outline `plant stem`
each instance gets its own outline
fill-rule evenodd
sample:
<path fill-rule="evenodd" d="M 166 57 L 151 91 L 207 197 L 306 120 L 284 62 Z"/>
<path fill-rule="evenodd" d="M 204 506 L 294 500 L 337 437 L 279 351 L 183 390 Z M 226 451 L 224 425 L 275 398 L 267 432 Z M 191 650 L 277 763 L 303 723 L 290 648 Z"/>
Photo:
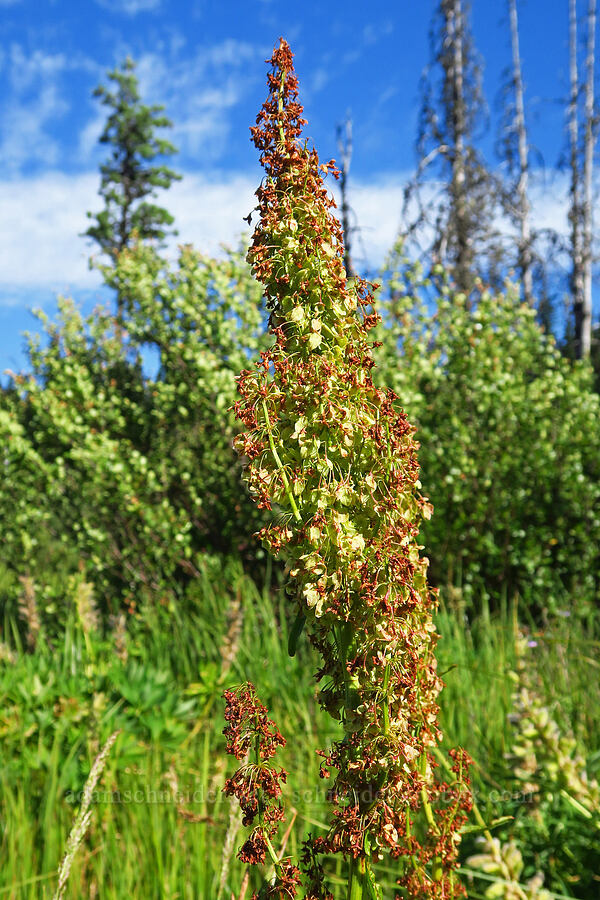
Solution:
<path fill-rule="evenodd" d="M 338 652 L 338 656 L 342 672 L 344 688 L 344 705 L 346 711 L 350 708 L 350 703 L 348 683 L 347 658 L 347 646 L 345 642 L 343 632 L 344 626 L 338 628 L 334 627 L 333 632 L 334 640 Z"/>
<path fill-rule="evenodd" d="M 288 499 L 294 515 L 297 521 L 302 521 L 301 516 L 292 493 L 285 470 L 277 451 L 273 438 L 270 426 L 270 421 L 266 402 L 263 398 L 262 406 L 266 424 L 270 448 L 277 467 L 281 473 L 282 479 L 286 493 Z"/>
<path fill-rule="evenodd" d="M 390 663 L 388 662 L 385 667 L 383 683 L 383 708 L 384 730 L 384 735 L 388 736 L 390 727 L 389 708 L 389 703 L 387 693 L 389 685 L 390 674 L 391 672 Z"/>
<path fill-rule="evenodd" d="M 267 832 L 264 826 L 262 800 L 259 800 L 259 810 L 258 814 L 259 824 L 265 844 L 274 867 L 277 874 L 281 874 L 281 870 L 280 861 L 272 845 Z M 255 763 L 257 767 L 260 766 L 260 747 L 259 738 L 257 734 L 255 741 Z"/>
<path fill-rule="evenodd" d="M 472 811 L 474 816 L 484 835 L 488 841 L 492 842 L 493 838 L 474 798 L 472 798 Z M 448 773 L 452 774 L 452 769 L 447 760 L 439 748 L 435 748 L 433 752 L 439 762 Z"/>
<path fill-rule="evenodd" d="M 280 141 L 282 146 L 285 145 L 285 133 L 282 121 L 282 118 L 284 106 L 284 92 L 286 73 L 282 69 L 278 98 L 278 110 L 279 132 Z"/>
<path fill-rule="evenodd" d="M 438 830 L 430 803 L 425 782 L 421 789 L 421 798 L 428 824 L 435 833 L 439 833 Z M 422 776 L 425 777 L 426 773 L 427 761 L 426 751 L 423 751 L 420 761 L 420 768 Z"/>
<path fill-rule="evenodd" d="M 359 860 L 352 858 L 350 862 L 350 867 L 347 900 L 363 900 L 363 887 L 362 880 L 359 875 L 357 863 L 359 863 Z"/>

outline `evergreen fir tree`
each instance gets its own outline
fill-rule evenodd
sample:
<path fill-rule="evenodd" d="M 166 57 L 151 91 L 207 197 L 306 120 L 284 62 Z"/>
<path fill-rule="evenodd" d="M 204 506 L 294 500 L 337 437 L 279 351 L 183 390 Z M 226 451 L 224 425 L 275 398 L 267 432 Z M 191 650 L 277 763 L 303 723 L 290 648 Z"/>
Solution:
<path fill-rule="evenodd" d="M 108 77 L 115 86 L 114 91 L 101 85 L 93 93 L 110 112 L 99 142 L 110 147 L 110 157 L 101 167 L 101 185 L 99 193 L 104 199 L 104 208 L 98 213 L 87 212 L 93 223 L 84 233 L 98 243 L 103 253 L 112 260 L 126 247 L 130 246 L 135 236 L 141 241 L 152 240 L 162 243 L 169 232 L 168 227 L 175 221 L 169 212 L 151 201 L 159 189 L 165 189 L 182 177 L 166 166 L 154 164 L 158 157 L 166 157 L 178 152 L 168 140 L 157 136 L 157 130 L 170 127 L 172 123 L 163 113 L 164 107 L 159 105 L 147 106 L 141 102 L 134 62 L 128 57 L 121 66 L 108 73 Z"/>

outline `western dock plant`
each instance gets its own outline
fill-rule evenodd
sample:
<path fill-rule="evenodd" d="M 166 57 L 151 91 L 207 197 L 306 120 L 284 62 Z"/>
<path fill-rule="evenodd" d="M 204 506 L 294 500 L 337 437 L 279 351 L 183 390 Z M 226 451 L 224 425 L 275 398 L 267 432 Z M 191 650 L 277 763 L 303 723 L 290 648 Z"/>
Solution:
<path fill-rule="evenodd" d="M 467 775 L 469 759 L 463 751 L 453 751 L 448 782 L 436 779 L 434 752 L 440 740 L 437 699 L 442 683 L 436 671 L 434 613 L 438 599 L 426 582 L 427 559 L 421 557 L 417 539 L 421 518 L 431 516 L 431 505 L 421 496 L 413 428 L 395 405 L 395 394 L 375 388 L 370 374 L 374 364 L 368 332 L 377 322 L 370 285 L 358 278 L 349 279 L 343 267 L 344 250 L 340 224 L 331 212 L 334 204 L 323 183 L 323 173 L 336 171 L 333 161 L 320 166 L 317 152 L 300 139 L 304 121 L 289 47 L 283 38 L 270 59 L 269 94 L 251 131 L 266 175 L 257 192 L 260 216 L 248 256 L 255 277 L 264 285 L 273 342 L 253 369 L 240 373 L 236 411 L 247 430 L 235 440 L 236 450 L 247 458 L 246 480 L 259 506 L 273 511 L 272 519 L 259 533 L 264 545 L 288 566 L 297 616 L 290 638 L 292 654 L 303 627 L 323 660 L 318 672 L 320 705 L 341 724 L 342 737 L 321 753 L 320 777 L 333 778 L 329 794 L 333 813 L 326 835 L 307 839 L 301 861 L 306 898 L 331 898 L 320 859 L 338 853 L 348 860 L 348 900 L 381 898 L 375 867 L 388 854 L 396 863 L 401 896 L 451 898 L 463 893 L 455 873 L 459 832 L 471 804 Z M 299 876 L 293 864 L 274 861 L 275 874 L 259 896 L 295 897 Z M 256 732 L 257 764 L 240 769 L 254 798 L 263 716 L 253 692 L 244 691 L 235 698 L 249 697 L 248 719 Z M 243 848 L 244 859 L 264 860 L 271 821 L 260 821 Z M 256 804 L 262 818 L 272 809 L 258 791 Z M 241 774 L 233 777 L 241 796 Z"/>

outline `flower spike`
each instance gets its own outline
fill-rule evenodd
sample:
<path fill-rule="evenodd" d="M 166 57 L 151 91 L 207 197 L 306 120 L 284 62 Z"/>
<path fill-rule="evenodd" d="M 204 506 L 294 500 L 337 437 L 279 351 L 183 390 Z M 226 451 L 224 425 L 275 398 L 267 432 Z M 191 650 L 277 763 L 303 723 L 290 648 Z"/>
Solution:
<path fill-rule="evenodd" d="M 240 373 L 237 412 L 247 430 L 236 439 L 236 449 L 249 461 L 244 475 L 258 504 L 277 513 L 260 534 L 263 544 L 289 567 L 297 607 L 291 615 L 305 617 L 307 637 L 322 656 L 320 704 L 341 724 L 342 737 L 322 753 L 321 775 L 333 775 L 330 792 L 332 815 L 329 833 L 306 844 L 304 859 L 313 896 L 327 896 L 317 855 L 341 853 L 349 860 L 349 897 L 378 897 L 374 866 L 386 853 L 398 862 L 399 882 L 409 897 L 456 898 L 462 891 L 455 872 L 459 831 L 471 803 L 467 777 L 468 757 L 459 750 L 454 757 L 451 783 L 437 781 L 433 753 L 440 741 L 437 699 L 442 683 L 436 672 L 434 612 L 438 597 L 427 585 L 427 560 L 421 557 L 418 536 L 421 518 L 431 516 L 431 505 L 421 496 L 414 433 L 393 392 L 377 389 L 372 380 L 373 357 L 368 332 L 377 322 L 371 285 L 344 272 L 342 232 L 322 176 L 335 168 L 333 163 L 320 164 L 316 151 L 301 140 L 303 120 L 290 48 L 282 38 L 270 61 L 269 94 L 251 133 L 266 174 L 257 193 L 260 215 L 248 256 L 254 275 L 264 286 L 274 342 L 253 369 Z"/>

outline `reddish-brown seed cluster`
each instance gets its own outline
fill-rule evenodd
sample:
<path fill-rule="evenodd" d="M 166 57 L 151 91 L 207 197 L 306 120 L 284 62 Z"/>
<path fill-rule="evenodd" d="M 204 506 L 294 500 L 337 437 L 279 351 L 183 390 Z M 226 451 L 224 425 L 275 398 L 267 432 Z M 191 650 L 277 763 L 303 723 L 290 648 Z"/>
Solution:
<path fill-rule="evenodd" d="M 260 759 L 265 760 L 271 759 L 280 747 L 285 746 L 285 740 L 275 725 L 268 717 L 267 709 L 258 700 L 255 687 L 250 683 L 246 683 L 233 691 L 224 691 L 224 697 L 226 701 L 225 718 L 228 723 L 224 731 L 227 741 L 226 750 L 238 760 L 244 759 L 251 749 L 259 748 Z"/>
<path fill-rule="evenodd" d="M 226 691 L 224 695 L 226 701 L 225 718 L 228 723 L 224 731 L 227 740 L 226 751 L 244 763 L 225 784 L 224 793 L 238 798 L 243 814 L 243 825 L 255 827 L 239 852 L 240 861 L 250 864 L 261 864 L 265 862 L 268 844 L 284 814 L 283 805 L 278 801 L 282 794 L 281 785 L 285 783 L 287 774 L 283 768 L 276 769 L 267 762 L 275 755 L 278 748 L 285 745 L 285 741 L 275 725 L 268 717 L 266 709 L 258 700 L 254 686 L 248 682 L 234 691 Z"/>
<path fill-rule="evenodd" d="M 465 756 L 452 786 L 437 781 L 433 752 L 440 739 L 437 698 L 442 685 L 436 671 L 435 648 L 437 638 L 432 617 L 438 599 L 426 582 L 427 559 L 421 558 L 417 541 L 421 518 L 432 514 L 430 504 L 420 496 L 414 432 L 392 392 L 377 389 L 372 380 L 373 359 L 367 331 L 378 321 L 368 283 L 345 276 L 341 230 L 323 182 L 323 171 L 333 170 L 332 162 L 320 167 L 316 152 L 299 140 L 303 123 L 289 46 L 282 40 L 271 60 L 269 96 L 252 131 L 267 176 L 257 193 L 261 215 L 248 256 L 255 276 L 264 284 L 274 342 L 254 369 L 240 373 L 237 413 L 247 430 L 236 439 L 237 451 L 249 460 L 245 476 L 258 504 L 277 513 L 260 534 L 264 544 L 288 565 L 300 613 L 306 617 L 309 639 L 322 655 L 320 703 L 343 727 L 343 737 L 323 753 L 322 774 L 335 770 L 330 792 L 333 814 L 329 833 L 306 846 L 307 859 L 322 853 L 341 853 L 360 862 L 356 877 L 372 878 L 372 865 L 386 853 L 397 859 L 406 891 L 420 897 L 457 897 L 461 889 L 455 875 L 458 835 L 469 804 Z M 328 896 L 317 867 L 311 866 L 313 896 Z"/>
<path fill-rule="evenodd" d="M 299 868 L 287 860 L 283 860 L 276 868 L 276 872 L 275 877 L 272 883 L 265 885 L 262 891 L 253 895 L 253 900 L 267 900 L 267 898 L 273 898 L 273 900 L 285 900 L 296 897 L 298 888 L 301 883 L 301 877 Z"/>

